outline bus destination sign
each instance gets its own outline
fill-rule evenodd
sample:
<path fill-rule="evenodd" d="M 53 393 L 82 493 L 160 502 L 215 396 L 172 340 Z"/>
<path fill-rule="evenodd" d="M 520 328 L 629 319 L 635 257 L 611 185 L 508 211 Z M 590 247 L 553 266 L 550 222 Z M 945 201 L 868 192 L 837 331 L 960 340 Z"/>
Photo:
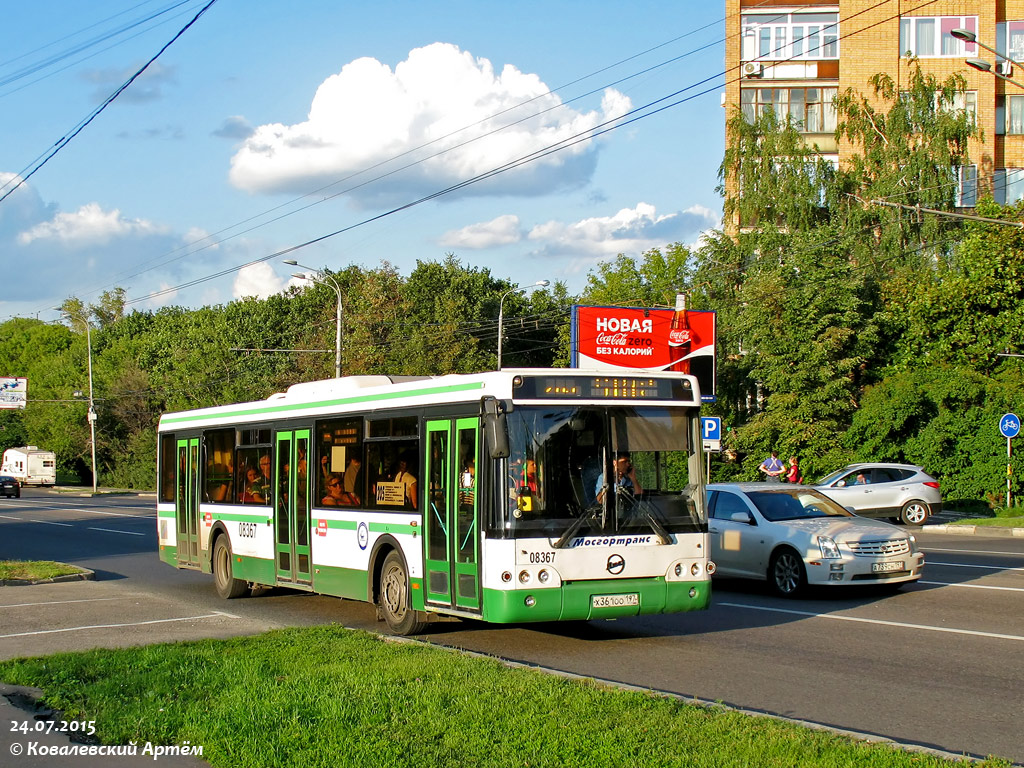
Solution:
<path fill-rule="evenodd" d="M 694 401 L 693 389 L 689 381 L 684 380 L 637 376 L 527 376 L 521 376 L 521 383 L 514 385 L 516 399 L 549 399 L 570 400 L 574 399 L 688 401 Z"/>

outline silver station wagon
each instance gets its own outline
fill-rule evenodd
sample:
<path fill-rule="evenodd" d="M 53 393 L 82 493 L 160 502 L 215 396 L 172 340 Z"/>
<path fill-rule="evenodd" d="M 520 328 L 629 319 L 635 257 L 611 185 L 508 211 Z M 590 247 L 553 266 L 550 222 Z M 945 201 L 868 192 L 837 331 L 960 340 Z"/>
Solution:
<path fill-rule="evenodd" d="M 810 585 L 884 585 L 891 588 L 920 579 L 925 560 L 912 534 L 889 523 L 856 516 L 818 491 L 804 486 L 772 483 L 708 484 L 707 491 L 711 552 L 718 576 L 766 580 L 777 594 L 788 597 L 798 596 Z"/>

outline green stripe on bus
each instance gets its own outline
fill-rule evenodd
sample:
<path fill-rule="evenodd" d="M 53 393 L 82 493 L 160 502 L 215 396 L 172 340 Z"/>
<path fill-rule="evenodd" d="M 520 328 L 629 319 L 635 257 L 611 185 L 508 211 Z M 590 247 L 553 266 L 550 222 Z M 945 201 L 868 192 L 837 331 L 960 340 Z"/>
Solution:
<path fill-rule="evenodd" d="M 356 396 L 316 402 L 300 403 L 293 403 L 282 405 L 270 405 L 235 411 L 226 411 L 219 409 L 213 412 L 179 416 L 165 416 L 162 420 L 162 425 L 175 424 L 219 418 L 236 418 L 250 416 L 276 414 L 302 410 L 402 399 L 430 395 L 446 394 L 483 389 L 485 385 L 483 381 L 464 384 L 441 386 L 401 392 L 389 392 Z"/>
<path fill-rule="evenodd" d="M 418 525 L 394 523 L 389 523 L 369 522 L 368 527 L 369 531 L 373 533 L 386 533 L 410 535 L 417 535 L 419 529 Z M 356 521 L 338 520 L 333 520 L 313 517 L 313 529 L 317 528 L 320 521 L 325 522 L 328 529 L 349 530 L 357 530 L 360 523 Z"/>
<path fill-rule="evenodd" d="M 268 513 L 267 508 L 260 508 L 259 512 L 255 511 L 250 514 L 245 513 L 211 512 L 212 520 L 228 521 L 235 522 L 254 522 L 272 524 L 273 519 L 272 512 Z"/>

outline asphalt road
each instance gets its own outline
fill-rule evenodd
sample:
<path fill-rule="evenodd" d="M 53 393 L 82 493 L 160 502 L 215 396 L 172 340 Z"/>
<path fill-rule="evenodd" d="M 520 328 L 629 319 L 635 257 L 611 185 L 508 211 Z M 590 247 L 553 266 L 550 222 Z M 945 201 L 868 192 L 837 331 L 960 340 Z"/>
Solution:
<path fill-rule="evenodd" d="M 433 625 L 425 639 L 518 661 L 626 683 L 974 756 L 998 755 L 1024 765 L 1024 734 L 1019 723 L 1024 685 L 1024 537 L 969 536 L 923 532 L 918 534 L 927 556 L 925 579 L 891 596 L 868 591 L 821 591 L 803 600 L 780 600 L 755 583 L 715 581 L 714 605 L 708 612 L 569 625 L 494 626 L 456 621 Z M 0 500 L 0 559 L 56 559 L 96 570 L 97 582 L 4 589 L 0 597 L 0 658 L 58 650 L 255 632 L 274 627 L 334 622 L 356 628 L 381 631 L 370 605 L 274 589 L 248 599 L 221 602 L 214 593 L 210 576 L 171 569 L 157 560 L 153 500 L 131 497 L 74 498 L 30 489 L 21 500 Z"/>

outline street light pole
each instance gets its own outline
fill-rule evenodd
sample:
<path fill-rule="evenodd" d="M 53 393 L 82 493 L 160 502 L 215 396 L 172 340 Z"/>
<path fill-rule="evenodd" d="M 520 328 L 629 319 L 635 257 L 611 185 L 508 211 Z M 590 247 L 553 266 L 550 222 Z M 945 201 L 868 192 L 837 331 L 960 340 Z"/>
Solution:
<path fill-rule="evenodd" d="M 995 56 L 1018 67 L 1023 66 L 1015 60 L 978 40 L 975 32 L 962 28 L 958 28 L 949 32 L 953 37 L 968 43 L 976 44 L 980 48 L 990 52 Z M 993 69 L 991 63 L 984 59 L 978 58 L 968 58 L 964 61 L 970 66 L 981 71 L 990 72 L 996 77 L 1007 81 L 1024 89 L 1024 85 Z"/>
<path fill-rule="evenodd" d="M 335 378 L 341 378 L 342 323 L 342 292 L 340 286 L 332 276 L 301 264 L 294 260 L 284 260 L 283 263 L 311 270 L 311 274 L 293 273 L 292 276 L 301 279 L 306 279 L 326 285 L 334 290 L 337 298 L 336 315 L 336 335 Z"/>
<path fill-rule="evenodd" d="M 90 324 L 88 318 L 84 318 L 87 337 L 88 359 L 89 399 L 89 407 L 88 418 L 90 426 L 91 436 L 91 451 L 93 483 L 93 494 L 95 495 L 97 491 L 98 481 L 98 469 L 96 459 L 96 449 L 95 426 L 97 416 L 94 405 L 93 381 Z"/>
<path fill-rule="evenodd" d="M 497 359 L 497 366 L 498 370 L 502 370 L 503 327 L 503 305 L 505 298 L 514 293 L 524 292 L 531 288 L 538 287 L 545 287 L 549 285 L 549 281 L 545 279 L 524 287 L 517 287 L 505 292 L 501 297 L 499 303 L 498 334 Z"/>
<path fill-rule="evenodd" d="M 97 494 L 98 480 L 98 468 L 96 458 L 96 449 L 95 426 L 97 415 L 95 408 L 94 399 L 91 342 L 91 325 L 87 317 L 83 316 L 81 320 L 85 324 L 87 341 L 89 395 L 88 400 L 89 406 L 87 418 L 90 426 L 90 433 L 93 485 L 93 494 Z M 56 311 L 65 312 L 62 307 L 56 307 Z M 69 319 L 72 315 L 66 313 Z M 76 397 L 80 394 L 76 392 Z"/>

